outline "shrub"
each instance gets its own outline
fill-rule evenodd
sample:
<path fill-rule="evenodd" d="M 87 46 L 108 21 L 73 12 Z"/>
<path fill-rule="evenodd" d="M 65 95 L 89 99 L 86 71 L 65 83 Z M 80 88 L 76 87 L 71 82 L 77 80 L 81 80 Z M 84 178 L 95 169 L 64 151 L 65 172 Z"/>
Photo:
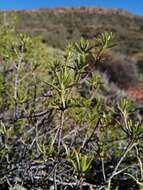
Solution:
<path fill-rule="evenodd" d="M 120 87 L 122 88 L 126 88 L 129 85 L 136 84 L 136 83 L 138 80 L 138 72 L 137 68 L 136 63 L 133 59 L 130 58 L 125 55 L 120 54 L 115 52 L 109 51 L 107 51 L 104 55 L 102 59 L 102 62 L 96 66 L 101 72 L 105 72 L 108 76 L 110 81 L 114 82 L 115 83 Z"/>
<path fill-rule="evenodd" d="M 0 102 L 1 117 L 0 118 L 0 179 L 1 189 L 13 189 L 18 188 L 35 189 L 39 188 L 46 189 L 94 189 L 110 189 L 118 186 L 122 188 L 126 179 L 134 179 L 132 186 L 133 190 L 137 186 L 142 187 L 143 174 L 142 157 L 142 147 L 143 135 L 142 115 L 138 115 L 138 108 L 131 102 L 126 99 L 119 100 L 113 105 L 108 105 L 103 100 L 102 96 L 97 95 L 101 88 L 101 82 L 96 72 L 89 72 L 90 66 L 86 61 L 89 54 L 93 53 L 94 47 L 91 47 L 89 43 L 86 39 L 82 38 L 79 43 L 69 45 L 64 52 L 60 52 L 50 54 L 46 46 L 37 39 L 31 38 L 25 34 L 15 35 L 14 31 L 10 32 L 5 26 L 0 34 L 0 54 L 2 61 L 1 67 L 0 88 L 1 97 Z M 94 54 L 95 62 L 100 64 L 101 58 L 103 53 L 107 49 L 112 35 L 106 32 L 97 39 L 98 45 L 96 49 L 98 53 Z M 87 96 L 81 96 L 81 89 L 83 84 L 86 84 L 89 90 Z M 117 181 L 122 182 L 120 185 Z"/>

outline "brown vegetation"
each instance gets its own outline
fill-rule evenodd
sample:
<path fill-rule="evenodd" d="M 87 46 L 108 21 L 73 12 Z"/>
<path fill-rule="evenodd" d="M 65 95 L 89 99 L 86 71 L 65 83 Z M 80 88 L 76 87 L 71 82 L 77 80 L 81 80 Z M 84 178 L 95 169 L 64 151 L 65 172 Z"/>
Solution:
<path fill-rule="evenodd" d="M 127 95 L 132 99 L 138 101 L 139 102 L 143 102 L 143 82 L 141 83 L 136 84 L 138 85 L 132 86 L 131 86 L 127 89 L 126 90 Z"/>

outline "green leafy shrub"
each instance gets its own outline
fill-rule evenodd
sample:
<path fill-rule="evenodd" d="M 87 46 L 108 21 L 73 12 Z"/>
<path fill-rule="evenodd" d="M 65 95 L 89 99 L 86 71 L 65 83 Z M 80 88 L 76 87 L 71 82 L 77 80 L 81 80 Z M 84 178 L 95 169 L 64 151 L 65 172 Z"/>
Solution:
<path fill-rule="evenodd" d="M 142 115 L 139 114 L 139 109 L 134 102 L 131 102 L 125 98 L 119 97 L 109 105 L 101 95 L 103 91 L 105 96 L 105 87 L 103 88 L 102 80 L 87 62 L 87 57 L 93 54 L 95 66 L 101 64 L 102 56 L 107 48 L 110 47 L 110 41 L 112 37 L 112 33 L 102 33 L 92 46 L 87 39 L 81 38 L 80 43 L 69 44 L 64 52 L 50 49 L 37 38 L 32 38 L 25 34 L 16 35 L 13 28 L 11 31 L 7 25 L 2 28 L 0 35 L 0 56 L 2 63 L 0 66 L 0 92 L 1 94 L 0 103 L 0 179 L 1 189 L 22 187 L 28 189 L 34 189 L 38 188 L 47 189 L 94 189 L 92 188 L 101 189 L 123 189 L 126 177 L 128 180 L 135 179 L 131 187 L 129 182 L 129 188 L 135 189 L 137 185 L 142 185 L 142 160 L 143 154 L 142 149 L 143 133 Z M 82 94 L 83 86 L 87 89 L 88 94 Z"/>

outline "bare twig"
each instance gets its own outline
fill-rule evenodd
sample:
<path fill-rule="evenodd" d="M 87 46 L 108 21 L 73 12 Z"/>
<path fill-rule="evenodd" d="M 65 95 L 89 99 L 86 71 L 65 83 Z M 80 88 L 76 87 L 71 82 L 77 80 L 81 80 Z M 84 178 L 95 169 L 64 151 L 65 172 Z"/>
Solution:
<path fill-rule="evenodd" d="M 61 141 L 62 131 L 64 124 L 64 111 L 61 110 L 60 121 L 60 126 L 58 130 L 58 152 L 60 152 Z"/>
<path fill-rule="evenodd" d="M 23 52 L 21 53 L 20 54 L 19 59 L 17 64 L 16 67 L 15 79 L 14 88 L 14 94 L 15 106 L 14 110 L 15 108 L 14 113 L 14 118 L 17 119 L 19 118 L 19 114 L 18 101 L 18 95 L 19 81 L 19 73 L 21 68 L 23 57 L 24 56 Z"/>
<path fill-rule="evenodd" d="M 113 177 L 120 173 L 118 170 L 119 167 L 127 155 L 128 153 L 137 143 L 134 143 L 132 140 L 128 145 L 122 156 L 120 158 L 118 162 L 111 175 L 107 181 L 108 183 L 109 188 L 111 185 L 111 181 Z"/>

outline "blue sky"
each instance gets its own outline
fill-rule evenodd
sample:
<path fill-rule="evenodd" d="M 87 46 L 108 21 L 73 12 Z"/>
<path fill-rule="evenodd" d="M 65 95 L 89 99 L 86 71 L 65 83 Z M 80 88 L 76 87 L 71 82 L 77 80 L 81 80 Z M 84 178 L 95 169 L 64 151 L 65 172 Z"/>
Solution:
<path fill-rule="evenodd" d="M 46 8 L 51 7 L 49 8 L 58 7 L 67 7 L 74 6 L 72 7 L 83 6 L 95 6 L 99 7 L 116 8 L 121 8 L 129 11 L 135 14 L 139 15 L 143 15 L 143 0 L 0 0 L 0 10 L 23 9 L 31 9 L 42 8 Z"/>

